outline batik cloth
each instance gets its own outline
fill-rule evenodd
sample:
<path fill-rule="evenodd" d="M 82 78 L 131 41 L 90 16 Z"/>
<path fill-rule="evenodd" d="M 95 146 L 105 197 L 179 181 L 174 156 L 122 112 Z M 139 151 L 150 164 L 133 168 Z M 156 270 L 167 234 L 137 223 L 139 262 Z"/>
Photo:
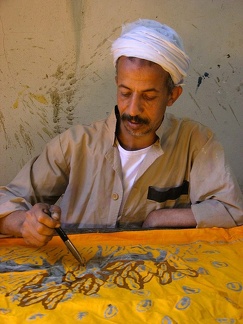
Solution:
<path fill-rule="evenodd" d="M 181 323 L 193 323 L 197 324 L 224 323 L 243 323 L 243 226 L 229 229 L 216 228 L 206 229 L 128 231 L 124 232 L 77 234 L 68 236 L 86 260 L 86 267 L 82 267 L 68 251 L 59 237 L 55 237 L 44 248 L 27 247 L 22 239 L 8 238 L 0 240 L 0 324 L 31 323 L 131 323 L 135 324 L 148 323 L 158 324 Z"/>

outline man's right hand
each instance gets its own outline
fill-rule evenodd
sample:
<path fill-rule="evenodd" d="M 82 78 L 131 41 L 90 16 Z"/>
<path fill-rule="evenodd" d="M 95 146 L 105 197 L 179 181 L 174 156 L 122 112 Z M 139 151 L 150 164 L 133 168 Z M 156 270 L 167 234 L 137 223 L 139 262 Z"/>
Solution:
<path fill-rule="evenodd" d="M 5 234 L 11 235 L 23 238 L 28 245 L 36 246 L 40 247 L 48 243 L 52 238 L 55 232 L 55 228 L 59 227 L 60 223 L 61 211 L 59 207 L 55 205 L 50 206 L 50 205 L 43 203 L 39 203 L 35 205 L 28 211 L 15 211 L 7 216 L 0 219 L 0 233 Z M 47 213 L 49 210 L 52 216 L 51 218 Z"/>

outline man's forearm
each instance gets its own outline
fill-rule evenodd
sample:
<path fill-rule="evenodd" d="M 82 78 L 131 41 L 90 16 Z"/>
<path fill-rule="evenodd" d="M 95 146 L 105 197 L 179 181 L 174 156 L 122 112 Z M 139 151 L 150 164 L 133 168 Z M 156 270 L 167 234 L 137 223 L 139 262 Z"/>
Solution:
<path fill-rule="evenodd" d="M 2 218 L 0 218 L 0 233 L 3 234 L 11 235 L 13 236 L 20 237 L 22 236 L 21 231 L 22 225 L 24 221 L 26 216 L 25 211 L 15 211 L 10 214 Z"/>
<path fill-rule="evenodd" d="M 33 246 L 42 246 L 48 243 L 51 239 L 55 233 L 55 229 L 60 226 L 60 221 L 61 211 L 59 206 L 51 205 L 44 203 L 38 203 L 33 206 L 30 210 L 24 211 L 16 211 L 3 218 L 0 219 L 0 233 L 14 236 L 19 237 L 23 237 L 26 243 Z M 52 216 L 51 218 L 46 211 L 50 211 Z"/>
<path fill-rule="evenodd" d="M 152 227 L 173 228 L 185 228 L 196 227 L 197 223 L 193 214 L 191 208 L 183 208 L 179 209 L 176 208 L 172 209 L 163 209 L 155 210 L 150 213 L 145 220 L 143 224 L 143 227 Z"/>

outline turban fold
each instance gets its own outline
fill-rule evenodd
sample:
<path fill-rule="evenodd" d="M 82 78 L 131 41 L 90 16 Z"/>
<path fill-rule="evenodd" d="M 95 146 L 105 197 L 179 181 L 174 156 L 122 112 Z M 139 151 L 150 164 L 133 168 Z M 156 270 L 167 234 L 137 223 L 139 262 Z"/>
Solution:
<path fill-rule="evenodd" d="M 136 22 L 124 25 L 122 31 L 121 36 L 114 41 L 111 48 L 111 53 L 112 51 L 114 66 L 116 63 L 118 58 L 122 56 L 135 57 L 151 61 L 158 64 L 166 71 L 170 74 L 173 81 L 176 85 L 182 84 L 184 77 L 186 77 L 189 66 L 190 60 L 186 53 L 185 53 L 182 41 L 178 34 L 171 28 L 156 21 L 144 19 L 141 19 Z"/>

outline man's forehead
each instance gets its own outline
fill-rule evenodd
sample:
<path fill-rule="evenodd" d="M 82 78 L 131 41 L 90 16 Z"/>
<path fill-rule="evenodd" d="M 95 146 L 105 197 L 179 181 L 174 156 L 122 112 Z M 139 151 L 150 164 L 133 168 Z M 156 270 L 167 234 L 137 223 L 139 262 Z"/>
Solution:
<path fill-rule="evenodd" d="M 155 93 L 159 92 L 159 90 L 153 87 L 149 88 L 145 88 L 141 91 L 145 93 L 146 92 L 157 92 Z M 132 88 L 125 84 L 121 83 L 122 84 L 118 84 L 118 88 L 123 89 L 125 89 L 129 91 L 133 89 Z"/>
<path fill-rule="evenodd" d="M 158 67 L 161 66 L 156 63 L 149 60 L 144 59 L 137 57 L 131 57 L 125 56 L 121 56 L 120 58 L 119 56 L 118 63 L 121 62 L 128 61 L 138 64 L 136 65 L 144 66 L 148 66 L 157 65 Z"/>
<path fill-rule="evenodd" d="M 147 60 L 135 57 L 129 57 L 123 56 L 119 58 L 117 68 L 117 76 L 121 76 L 124 72 L 126 70 L 125 74 L 126 73 L 128 73 L 130 77 L 133 74 L 130 64 L 132 65 L 140 71 L 139 69 L 145 68 L 147 67 L 152 68 L 148 70 L 148 72 L 152 71 L 159 75 L 164 79 L 166 79 L 169 77 L 169 73 L 162 68 L 161 66 L 154 62 Z"/>

